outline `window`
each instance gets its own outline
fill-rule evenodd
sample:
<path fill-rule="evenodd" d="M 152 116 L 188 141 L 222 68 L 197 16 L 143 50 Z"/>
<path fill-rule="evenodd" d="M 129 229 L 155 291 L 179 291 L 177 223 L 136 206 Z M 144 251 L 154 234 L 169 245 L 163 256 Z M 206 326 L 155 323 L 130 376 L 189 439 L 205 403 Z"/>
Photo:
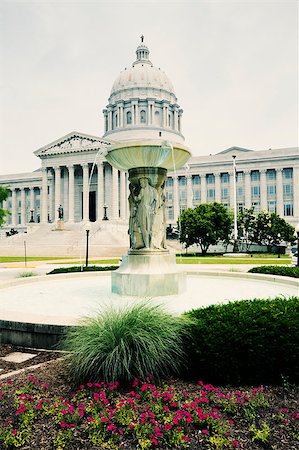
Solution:
<path fill-rule="evenodd" d="M 195 201 L 199 201 L 200 199 L 200 191 L 197 189 L 196 188 L 193 192 L 193 200 Z"/>
<path fill-rule="evenodd" d="M 132 124 L 132 115 L 131 111 L 129 111 L 126 113 L 127 123 L 128 124 Z"/>
<path fill-rule="evenodd" d="M 180 205 L 179 211 L 180 209 L 180 214 L 186 209 L 186 205 Z"/>
<path fill-rule="evenodd" d="M 221 176 L 221 183 L 229 183 L 229 174 L 227 173 L 222 173 Z"/>
<path fill-rule="evenodd" d="M 179 197 L 180 201 L 185 201 L 187 196 L 186 197 L 186 192 L 185 190 L 181 190 L 179 193 Z"/>
<path fill-rule="evenodd" d="M 168 125 L 170 128 L 171 124 L 171 116 L 172 115 L 168 114 Z"/>
<path fill-rule="evenodd" d="M 236 175 L 236 181 L 238 182 L 242 182 L 243 180 L 243 172 L 237 172 Z"/>
<path fill-rule="evenodd" d="M 118 127 L 118 114 L 115 114 L 115 127 Z"/>
<path fill-rule="evenodd" d="M 276 213 L 276 201 L 269 201 L 268 204 L 268 212 L 271 213 Z"/>
<path fill-rule="evenodd" d="M 224 199 L 222 198 L 226 198 L 230 195 L 229 194 L 228 188 L 221 188 L 221 198 Z"/>
<path fill-rule="evenodd" d="M 173 178 L 169 177 L 168 177 L 166 181 L 166 187 L 172 187 L 173 185 Z"/>
<path fill-rule="evenodd" d="M 285 168 L 287 169 L 283 169 L 283 178 L 288 179 L 292 179 L 293 177 L 293 169 L 291 168 Z"/>
<path fill-rule="evenodd" d="M 252 186 L 251 189 L 251 195 L 252 197 L 256 197 L 260 196 L 260 187 L 258 186 Z"/>
<path fill-rule="evenodd" d="M 276 186 L 274 185 L 268 185 L 267 188 L 267 194 L 268 196 L 272 196 L 276 195 Z"/>
<path fill-rule="evenodd" d="M 167 209 L 167 214 L 168 220 L 174 220 L 174 213 L 173 208 L 172 206 L 168 206 Z"/>
<path fill-rule="evenodd" d="M 284 206 L 284 216 L 293 216 L 293 203 L 285 203 Z"/>
<path fill-rule="evenodd" d="M 212 174 L 207 174 L 206 176 L 206 180 L 207 184 L 214 184 L 215 182 L 215 176 Z"/>
<path fill-rule="evenodd" d="M 284 184 L 283 187 L 283 192 L 284 196 L 287 196 L 292 194 L 293 192 L 293 186 L 290 184 Z"/>
<path fill-rule="evenodd" d="M 260 210 L 260 202 L 252 202 L 252 205 L 254 209 L 254 214 L 259 214 Z"/>
<path fill-rule="evenodd" d="M 243 212 L 244 208 L 244 203 L 239 203 L 238 202 L 237 207 L 238 212 Z"/>
<path fill-rule="evenodd" d="M 168 191 L 166 191 L 166 201 L 168 202 L 172 202 L 173 198 L 173 196 L 172 192 Z"/>
<path fill-rule="evenodd" d="M 271 169 L 267 170 L 267 180 L 274 180 L 272 181 L 276 180 L 276 173 L 275 169 Z"/>
<path fill-rule="evenodd" d="M 259 181 L 260 179 L 260 172 L 258 170 L 254 170 L 252 171 L 251 172 L 251 181 Z"/>
<path fill-rule="evenodd" d="M 207 196 L 210 198 L 214 198 L 215 196 L 215 189 L 208 189 L 207 192 Z"/>
<path fill-rule="evenodd" d="M 193 175 L 192 178 L 192 184 L 195 185 L 199 185 L 200 183 L 200 179 L 199 175 Z"/>
<path fill-rule="evenodd" d="M 140 113 L 140 123 L 146 123 L 146 112 L 143 110 L 141 110 Z"/>
<path fill-rule="evenodd" d="M 186 186 L 187 182 L 186 177 L 184 176 L 180 176 L 178 179 L 179 186 Z"/>
<path fill-rule="evenodd" d="M 243 187 L 238 187 L 237 190 L 237 196 L 241 197 L 242 195 L 243 197 Z"/>

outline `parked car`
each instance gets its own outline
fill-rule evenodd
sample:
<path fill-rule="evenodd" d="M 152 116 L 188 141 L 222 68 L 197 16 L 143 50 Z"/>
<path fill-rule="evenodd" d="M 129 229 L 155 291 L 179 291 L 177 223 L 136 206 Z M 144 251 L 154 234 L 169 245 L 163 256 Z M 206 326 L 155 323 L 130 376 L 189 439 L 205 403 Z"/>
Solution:
<path fill-rule="evenodd" d="M 292 254 L 292 260 L 291 258 L 292 264 L 292 265 L 297 266 L 298 260 L 298 251 L 296 251 L 296 252 Z"/>

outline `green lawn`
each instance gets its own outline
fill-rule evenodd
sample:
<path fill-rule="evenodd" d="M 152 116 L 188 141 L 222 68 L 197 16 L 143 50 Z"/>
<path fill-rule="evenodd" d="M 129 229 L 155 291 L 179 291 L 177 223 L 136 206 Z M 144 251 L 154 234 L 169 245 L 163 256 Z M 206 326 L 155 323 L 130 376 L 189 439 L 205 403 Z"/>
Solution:
<path fill-rule="evenodd" d="M 231 258 L 227 257 L 223 257 L 177 257 L 175 261 L 179 264 L 239 264 L 255 264 L 264 265 L 268 264 L 272 265 L 281 264 L 291 264 L 291 259 L 289 258 L 264 258 L 265 259 L 252 257 L 245 258 L 241 258 L 235 257 Z"/>
<path fill-rule="evenodd" d="M 71 257 L 63 257 L 51 256 L 47 257 L 41 256 L 27 256 L 26 260 L 29 261 L 48 261 L 61 259 L 62 260 L 67 259 L 71 259 Z M 24 260 L 24 256 L 0 256 L 0 263 L 15 262 L 23 262 Z"/>

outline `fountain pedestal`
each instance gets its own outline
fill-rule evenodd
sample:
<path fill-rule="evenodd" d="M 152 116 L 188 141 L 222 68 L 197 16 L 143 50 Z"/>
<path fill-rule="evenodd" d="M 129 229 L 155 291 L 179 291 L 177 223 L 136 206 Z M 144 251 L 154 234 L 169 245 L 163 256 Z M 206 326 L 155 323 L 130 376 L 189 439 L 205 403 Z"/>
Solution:
<path fill-rule="evenodd" d="M 186 285 L 186 280 L 185 273 L 178 271 L 175 260 L 175 256 L 166 251 L 165 253 L 148 254 L 141 252 L 137 254 L 131 253 L 123 257 L 121 267 L 112 273 L 112 292 L 120 295 L 150 297 L 178 294 L 184 292 Z"/>
<path fill-rule="evenodd" d="M 121 267 L 112 274 L 112 292 L 120 295 L 146 297 L 171 295 L 182 293 L 185 289 L 185 274 L 179 271 L 176 266 L 175 255 L 170 254 L 166 246 L 166 220 L 165 193 L 164 188 L 168 169 L 174 170 L 180 168 L 190 158 L 190 153 L 181 143 L 174 146 L 168 142 L 154 141 L 141 141 L 139 142 L 125 142 L 113 146 L 106 156 L 107 160 L 115 167 L 120 170 L 129 170 L 130 194 L 128 199 L 130 210 L 129 226 L 130 248 L 128 255 L 123 257 Z"/>

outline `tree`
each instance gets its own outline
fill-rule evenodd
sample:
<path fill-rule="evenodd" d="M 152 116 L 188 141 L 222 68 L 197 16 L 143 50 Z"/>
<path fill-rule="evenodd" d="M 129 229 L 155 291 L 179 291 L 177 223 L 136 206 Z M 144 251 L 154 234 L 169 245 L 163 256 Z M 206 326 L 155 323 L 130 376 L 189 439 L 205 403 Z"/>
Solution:
<path fill-rule="evenodd" d="M 180 242 L 184 243 L 186 247 L 193 245 L 199 245 L 203 254 L 206 254 L 210 245 L 214 245 L 221 241 L 228 241 L 230 235 L 232 226 L 232 216 L 222 203 L 213 202 L 215 203 L 201 204 L 194 208 L 190 208 L 183 211 L 179 218 Z"/>
<path fill-rule="evenodd" d="M 0 186 L 0 204 L 7 199 L 9 190 L 6 187 Z M 0 228 L 5 222 L 5 216 L 10 214 L 10 212 L 0 207 Z"/>
<path fill-rule="evenodd" d="M 280 244 L 284 242 L 287 243 L 292 243 L 296 240 L 295 233 L 295 229 L 284 219 L 275 213 L 270 213 L 266 211 L 261 211 L 258 215 L 256 219 L 256 225 L 254 233 L 254 238 L 255 242 L 261 245 L 267 245 L 270 252 L 271 250 L 271 246 Z"/>
<path fill-rule="evenodd" d="M 255 238 L 256 222 L 256 217 L 254 214 L 254 205 L 250 208 L 246 209 L 246 208 L 242 211 L 238 213 L 237 221 L 238 229 L 238 236 L 242 238 L 246 246 L 246 251 L 248 251 L 250 246 L 254 243 Z"/>

